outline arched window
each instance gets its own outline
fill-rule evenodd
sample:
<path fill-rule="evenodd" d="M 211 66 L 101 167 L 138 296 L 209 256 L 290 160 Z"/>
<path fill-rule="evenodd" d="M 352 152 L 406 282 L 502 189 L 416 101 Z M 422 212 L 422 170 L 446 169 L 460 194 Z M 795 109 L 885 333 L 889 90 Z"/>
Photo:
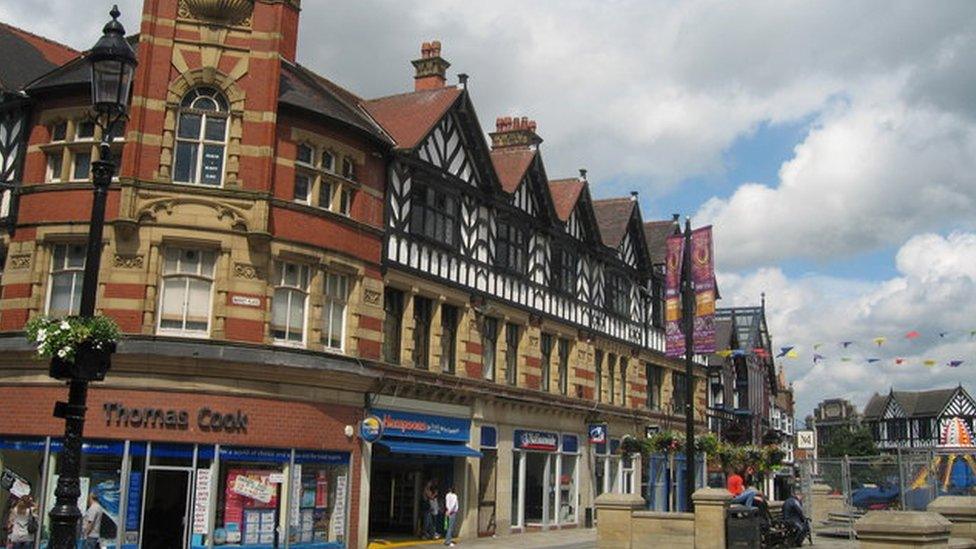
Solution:
<path fill-rule="evenodd" d="M 178 121 L 175 166 L 173 173 L 173 182 L 219 187 L 222 183 L 226 150 L 228 117 L 228 102 L 216 89 L 205 87 L 190 90 L 181 102 Z"/>

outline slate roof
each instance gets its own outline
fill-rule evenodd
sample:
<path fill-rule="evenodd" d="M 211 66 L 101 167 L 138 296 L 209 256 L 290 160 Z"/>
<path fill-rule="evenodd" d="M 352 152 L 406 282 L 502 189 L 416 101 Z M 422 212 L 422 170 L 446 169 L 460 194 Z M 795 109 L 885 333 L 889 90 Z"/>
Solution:
<path fill-rule="evenodd" d="M 11 91 L 20 91 L 29 83 L 78 56 L 79 52 L 67 46 L 4 23 L 0 23 L 0 82 L 0 90 Z"/>
<path fill-rule="evenodd" d="M 732 349 L 733 323 L 731 318 L 715 318 L 716 343 L 716 347 L 718 351 Z M 726 359 L 716 354 L 710 354 L 708 357 L 708 365 L 713 366 L 722 365 Z"/>
<path fill-rule="evenodd" d="M 491 160 L 499 180 L 504 191 L 511 194 L 515 192 L 532 162 L 537 154 L 535 150 L 525 149 L 501 149 L 491 151 Z"/>
<path fill-rule="evenodd" d="M 391 140 L 386 134 L 359 106 L 362 99 L 325 78 L 298 64 L 282 59 L 282 69 L 280 75 L 279 102 L 323 115 L 359 130 L 380 141 L 391 144 Z"/>
<path fill-rule="evenodd" d="M 461 95 L 463 91 L 454 85 L 435 89 L 418 91 L 363 101 L 362 106 L 375 122 L 379 124 L 394 141 L 396 149 L 413 149 L 429 132 Z"/>
<path fill-rule="evenodd" d="M 593 200 L 593 208 L 597 223 L 604 245 L 616 250 L 626 233 L 628 224 L 637 202 L 630 197 Z"/>
<path fill-rule="evenodd" d="M 71 60 L 38 78 L 28 86 L 28 90 L 34 92 L 52 88 L 76 86 L 89 86 L 91 79 L 91 70 L 86 57 L 86 53 L 82 53 L 75 56 Z M 139 56 L 139 35 L 135 34 L 125 38 Z"/>
<path fill-rule="evenodd" d="M 666 240 L 674 231 L 674 222 L 670 220 L 665 220 L 661 221 L 648 221 L 643 224 L 643 229 L 650 259 L 652 264 L 663 264 L 666 260 Z"/>
<path fill-rule="evenodd" d="M 865 407 L 864 418 L 880 419 L 887 405 L 889 398 L 894 398 L 905 412 L 908 417 L 933 417 L 943 410 L 955 394 L 958 388 L 948 388 L 923 391 L 893 391 L 888 395 L 874 394 Z"/>
<path fill-rule="evenodd" d="M 550 193 L 558 218 L 563 222 L 567 221 L 580 197 L 586 183 L 578 178 L 568 178 L 548 181 Z"/>

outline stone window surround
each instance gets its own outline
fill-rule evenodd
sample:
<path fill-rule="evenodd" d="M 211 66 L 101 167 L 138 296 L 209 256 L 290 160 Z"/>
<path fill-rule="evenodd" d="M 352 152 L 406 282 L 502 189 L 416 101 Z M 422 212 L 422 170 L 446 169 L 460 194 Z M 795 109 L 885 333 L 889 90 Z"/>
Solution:
<path fill-rule="evenodd" d="M 313 176 L 309 191 L 309 202 L 295 202 L 327 210 L 340 215 L 351 216 L 352 205 L 357 193 L 363 187 L 359 181 L 344 177 L 341 172 L 342 162 L 353 162 L 354 174 L 360 171 L 366 157 L 364 153 L 335 140 L 300 128 L 292 128 L 290 137 L 296 147 L 296 158 L 278 159 L 296 170 L 296 174 L 301 171 Z M 297 150 L 299 145 L 305 145 L 312 148 L 313 166 L 308 166 L 297 161 Z M 322 183 L 327 181 L 330 185 L 330 206 L 324 209 L 319 203 L 319 189 Z M 322 152 L 329 152 L 332 157 L 332 167 L 328 170 L 321 165 Z M 346 211 L 342 211 L 343 193 L 350 193 Z"/>
<path fill-rule="evenodd" d="M 53 140 L 53 127 L 58 124 L 66 123 L 66 132 L 65 139 L 56 141 L 50 140 L 37 147 L 44 153 L 45 173 L 43 183 L 62 183 L 91 181 L 91 168 L 87 178 L 78 180 L 73 178 L 74 162 L 76 154 L 88 152 L 92 162 L 98 159 L 98 144 L 102 137 L 102 130 L 96 123 L 92 137 L 77 138 L 78 126 L 85 121 L 90 121 L 90 109 L 86 107 L 70 107 L 66 108 L 49 109 L 40 113 L 37 124 L 47 127 Z M 53 155 L 61 154 L 61 164 L 60 179 L 52 180 L 47 160 Z M 124 143 L 124 131 L 114 139 L 111 147 L 114 158 L 119 159 Z"/>

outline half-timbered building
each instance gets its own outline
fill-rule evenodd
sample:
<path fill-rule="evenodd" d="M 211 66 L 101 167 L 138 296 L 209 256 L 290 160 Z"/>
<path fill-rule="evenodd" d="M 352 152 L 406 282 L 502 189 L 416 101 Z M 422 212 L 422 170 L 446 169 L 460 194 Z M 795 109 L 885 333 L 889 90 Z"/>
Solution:
<path fill-rule="evenodd" d="M 890 390 L 887 395 L 874 394 L 864 409 L 863 423 L 870 431 L 879 449 L 890 450 L 913 448 L 933 449 L 940 446 L 953 446 L 950 429 L 958 420 L 972 433 L 976 423 L 976 402 L 961 385 L 956 387 L 923 391 L 900 391 Z"/>
<path fill-rule="evenodd" d="M 90 390 L 84 474 L 92 486 L 120 490 L 116 547 L 165 533 L 163 504 L 194 526 L 166 540 L 171 547 L 267 546 L 277 523 L 282 547 L 365 547 L 371 537 L 418 532 L 420 489 L 431 479 L 456 486 L 462 503 L 461 537 L 586 526 L 597 494 L 641 491 L 641 463 L 618 452 L 623 438 L 683 423 L 685 388 L 694 383 L 696 426 L 705 429 L 705 369 L 687 379 L 682 363 L 663 356 L 663 241 L 673 222 L 644 222 L 636 195 L 597 199 L 583 169 L 578 176 L 551 180 L 544 165 L 539 128 L 526 117 L 500 117 L 486 136 L 464 76 L 449 86 L 440 43 L 425 43 L 415 62 L 414 91 L 372 100 L 360 97 L 296 62 L 300 0 L 146 0 L 139 34 L 130 37 L 140 62 L 133 84 L 130 118 L 111 146 L 120 170 L 110 189 L 96 310 L 115 319 L 125 334 L 107 380 Z M 3 275 L 0 285 L 0 462 L 17 466 L 44 499 L 53 479 L 61 425 L 48 411 L 63 392 L 23 338 L 23 325 L 34 315 L 74 315 L 78 310 L 90 200 L 91 167 L 103 132 L 88 116 L 89 72 L 84 53 L 0 24 L 0 61 L 0 181 L 3 185 Z M 354 428 L 377 420 L 383 437 L 366 441 Z M 245 503 L 241 485 L 282 495 Z M 607 442 L 590 444 L 588 426 L 607 424 Z M 177 494 L 167 503 L 150 496 L 165 488 Z"/>

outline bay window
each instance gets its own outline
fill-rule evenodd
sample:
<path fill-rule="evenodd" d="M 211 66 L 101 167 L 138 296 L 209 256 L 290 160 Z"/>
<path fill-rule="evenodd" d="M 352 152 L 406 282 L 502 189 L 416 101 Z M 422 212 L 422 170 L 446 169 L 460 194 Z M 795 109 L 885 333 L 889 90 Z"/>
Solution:
<path fill-rule="evenodd" d="M 503 219 L 499 219 L 497 223 L 497 231 L 495 245 L 495 265 L 501 268 L 519 274 L 524 274 L 526 269 L 526 257 L 527 253 L 525 232 L 520 228 Z"/>
<path fill-rule="evenodd" d="M 410 232 L 423 237 L 433 242 L 453 248 L 456 244 L 456 237 L 458 226 L 458 207 L 457 199 L 453 196 L 423 183 L 415 182 L 411 195 Z"/>

